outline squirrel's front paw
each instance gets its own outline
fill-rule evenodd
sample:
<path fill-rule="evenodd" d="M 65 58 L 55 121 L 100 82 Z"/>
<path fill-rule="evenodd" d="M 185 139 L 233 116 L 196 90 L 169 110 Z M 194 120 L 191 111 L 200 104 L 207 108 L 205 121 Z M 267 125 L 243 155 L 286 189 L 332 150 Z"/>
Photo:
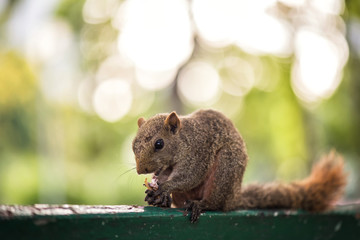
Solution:
<path fill-rule="evenodd" d="M 155 201 L 154 194 L 156 192 L 150 189 L 148 189 L 144 192 L 146 193 L 146 197 L 145 197 L 144 201 L 148 202 L 149 205 L 153 205 L 154 203 L 154 199 Z"/>
<path fill-rule="evenodd" d="M 146 195 L 145 200 L 150 205 L 156 206 L 159 207 L 170 207 L 171 205 L 172 200 L 169 193 L 164 191 L 162 191 L 159 189 L 156 191 L 154 191 L 149 189 L 144 192 L 148 195 Z"/>

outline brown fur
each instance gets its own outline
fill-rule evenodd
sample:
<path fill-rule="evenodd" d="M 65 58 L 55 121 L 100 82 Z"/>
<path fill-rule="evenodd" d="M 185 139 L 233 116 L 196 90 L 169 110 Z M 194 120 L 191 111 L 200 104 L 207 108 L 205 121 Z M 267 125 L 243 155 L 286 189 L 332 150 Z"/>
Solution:
<path fill-rule="evenodd" d="M 241 193 L 241 199 L 238 203 L 234 202 L 235 208 L 277 208 L 300 209 L 317 212 L 330 209 L 333 205 L 342 195 L 344 187 L 346 183 L 346 175 L 344 174 L 343 167 L 344 163 L 342 157 L 336 154 L 334 150 L 331 153 L 325 156 L 313 167 L 311 175 L 304 180 L 286 184 L 282 183 L 252 184 L 244 187 Z"/>
<path fill-rule="evenodd" d="M 139 130 L 133 142 L 133 150 L 136 158 L 137 170 L 139 174 L 150 173 L 157 173 L 159 181 L 159 189 L 155 192 L 147 191 L 146 201 L 156 206 L 168 206 L 171 202 L 170 194 L 172 194 L 172 202 L 175 207 L 190 207 L 192 211 L 192 221 L 196 221 L 200 214 L 201 210 L 221 210 L 226 211 L 235 209 L 252 208 L 287 208 L 296 209 L 300 208 L 311 211 L 321 211 L 329 209 L 334 201 L 339 200 L 346 182 L 346 177 L 343 171 L 343 161 L 341 157 L 332 152 L 315 165 L 310 176 L 304 180 L 287 184 L 281 183 L 253 184 L 242 187 L 242 178 L 248 159 L 244 141 L 231 121 L 222 114 L 213 110 L 201 110 L 187 116 L 179 116 L 174 112 L 170 114 L 159 114 L 147 120 L 142 118 L 138 120 Z M 155 142 L 161 138 L 165 144 L 162 149 L 155 149 Z"/>

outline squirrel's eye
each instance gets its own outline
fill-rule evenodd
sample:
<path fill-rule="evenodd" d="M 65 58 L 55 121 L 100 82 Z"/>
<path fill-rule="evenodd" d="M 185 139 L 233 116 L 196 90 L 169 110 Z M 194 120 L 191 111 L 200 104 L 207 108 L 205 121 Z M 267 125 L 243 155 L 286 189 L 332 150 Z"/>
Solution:
<path fill-rule="evenodd" d="M 163 139 L 158 139 L 157 141 L 156 139 L 155 145 L 155 149 L 158 150 L 162 149 L 164 145 L 164 143 Z"/>

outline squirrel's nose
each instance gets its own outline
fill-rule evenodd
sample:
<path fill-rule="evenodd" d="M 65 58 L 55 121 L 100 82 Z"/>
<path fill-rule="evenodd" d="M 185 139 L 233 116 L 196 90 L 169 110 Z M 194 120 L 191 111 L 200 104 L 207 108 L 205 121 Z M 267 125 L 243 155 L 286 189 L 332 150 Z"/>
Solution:
<path fill-rule="evenodd" d="M 138 174 L 145 174 L 149 172 L 148 169 L 149 168 L 144 168 L 140 163 L 140 159 L 138 158 L 136 158 L 136 169 Z"/>

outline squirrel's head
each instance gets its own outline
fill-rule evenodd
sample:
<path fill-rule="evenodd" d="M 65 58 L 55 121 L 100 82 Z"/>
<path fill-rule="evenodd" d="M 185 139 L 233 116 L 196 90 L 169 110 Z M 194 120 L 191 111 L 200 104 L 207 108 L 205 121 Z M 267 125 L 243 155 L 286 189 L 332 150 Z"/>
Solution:
<path fill-rule="evenodd" d="M 139 128 L 136 136 L 132 144 L 133 151 L 135 155 L 137 171 L 140 174 L 152 173 L 158 171 L 160 171 L 173 166 L 173 160 L 178 148 L 179 138 L 179 132 L 181 128 L 181 123 L 178 115 L 174 112 L 167 114 L 159 114 L 147 120 L 143 118 L 138 119 L 138 126 Z"/>

